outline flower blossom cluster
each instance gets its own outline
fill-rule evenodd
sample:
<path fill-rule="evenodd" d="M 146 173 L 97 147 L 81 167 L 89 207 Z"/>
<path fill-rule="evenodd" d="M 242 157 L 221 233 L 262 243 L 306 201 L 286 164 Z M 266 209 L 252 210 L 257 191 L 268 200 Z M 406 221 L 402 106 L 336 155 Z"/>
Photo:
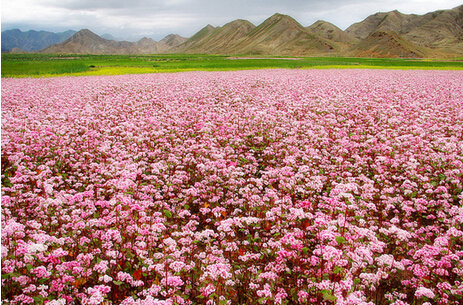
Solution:
<path fill-rule="evenodd" d="M 459 71 L 317 70 L 263 70 L 231 72 L 195 72 L 168 74 L 2 80 L 2 179 L 1 244 L 2 301 L 6 304 L 152 304 L 463 304 L 463 73 Z"/>

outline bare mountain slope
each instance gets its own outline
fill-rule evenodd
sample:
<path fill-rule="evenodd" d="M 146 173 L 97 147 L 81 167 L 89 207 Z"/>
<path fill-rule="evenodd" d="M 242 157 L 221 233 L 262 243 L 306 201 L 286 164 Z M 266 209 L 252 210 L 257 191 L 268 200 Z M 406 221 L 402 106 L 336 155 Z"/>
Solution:
<path fill-rule="evenodd" d="M 423 16 L 411 14 L 407 15 L 394 10 L 390 12 L 382 12 L 371 15 L 361 22 L 352 25 L 346 29 L 346 32 L 360 39 L 364 39 L 376 31 L 393 31 L 399 34 L 407 33 L 413 28 L 421 25 L 427 22 L 430 18 L 430 16 Z"/>
<path fill-rule="evenodd" d="M 144 37 L 137 42 L 119 41 L 105 39 L 86 29 L 85 29 L 78 32 L 62 43 L 52 45 L 41 52 L 45 53 L 92 54 L 152 54 L 166 52 L 186 39 L 176 35 L 170 35 L 159 42 L 154 41 L 153 39 Z"/>
<path fill-rule="evenodd" d="M 448 51 L 463 53 L 463 5 L 462 5 L 450 10 L 438 11 L 424 15 L 428 17 L 428 21 L 418 26 L 413 28 L 403 36 L 404 38 L 418 45 L 434 48 L 441 48 Z"/>
<path fill-rule="evenodd" d="M 405 40 L 396 33 L 392 31 L 376 31 L 360 42 L 347 52 L 347 56 L 358 57 L 394 58 L 420 58 L 427 57 L 428 53 L 426 49 L 418 47 Z"/>
<path fill-rule="evenodd" d="M 180 45 L 186 41 L 187 41 L 187 38 L 179 36 L 180 35 L 174 34 L 170 34 L 158 42 L 158 49 L 159 53 L 167 53 L 171 51 L 171 50 L 179 45 Z"/>
<path fill-rule="evenodd" d="M 235 48 L 237 54 L 252 54 L 275 55 L 312 55 L 324 53 L 331 51 L 338 51 L 339 47 L 335 44 L 323 38 L 317 36 L 307 30 L 295 20 L 289 16 L 280 14 L 276 14 L 265 20 L 262 24 L 254 28 Z"/>
<path fill-rule="evenodd" d="M 453 9 L 431 12 L 423 15 L 403 14 L 397 11 L 373 14 L 361 22 L 352 25 L 344 32 L 329 22 L 319 21 L 305 28 L 290 16 L 279 14 L 275 14 L 256 27 L 247 20 L 236 20 L 219 27 L 208 25 L 188 39 L 175 35 L 169 35 L 159 42 L 146 37 L 135 43 L 105 39 L 87 30 L 81 30 L 66 41 L 51 46 L 43 51 L 50 53 L 134 54 L 171 53 L 239 54 L 297 56 L 320 56 L 336 54 L 343 56 L 408 57 L 448 57 L 463 56 L 463 4 Z"/>
<path fill-rule="evenodd" d="M 179 51 L 188 52 L 189 47 L 190 48 L 195 48 L 196 46 L 201 44 L 203 40 L 209 37 L 209 36 L 216 28 L 209 24 L 203 28 L 194 35 L 188 39 L 183 43 L 176 48 L 175 48 L 174 52 Z"/>
<path fill-rule="evenodd" d="M 83 29 L 78 32 L 72 36 L 67 40 L 63 42 L 58 44 L 54 44 L 47 48 L 42 51 L 45 53 L 81 53 L 100 54 L 104 54 L 127 53 L 129 48 L 131 47 L 132 43 L 128 42 L 121 42 L 110 40 L 105 39 L 86 29 Z"/>
<path fill-rule="evenodd" d="M 392 31 L 401 35 L 403 39 L 420 46 L 436 49 L 440 49 L 442 51 L 463 53 L 463 5 L 449 10 L 441 10 L 421 15 L 408 15 L 395 11 L 384 13 L 377 13 L 370 16 L 361 22 L 352 25 L 345 31 L 360 39 L 364 39 L 376 31 L 381 31 L 385 32 Z"/>
<path fill-rule="evenodd" d="M 236 20 L 226 24 L 222 27 L 217 27 L 215 28 L 211 27 L 203 29 L 204 31 L 200 35 L 196 35 L 189 39 L 184 44 L 177 46 L 176 51 L 181 51 L 191 53 L 225 54 L 232 53 L 235 46 L 251 31 L 256 27 L 253 24 L 245 20 Z"/>
<path fill-rule="evenodd" d="M 335 42 L 348 46 L 352 45 L 360 41 L 359 39 L 350 34 L 343 31 L 333 24 L 329 22 L 319 20 L 310 26 L 305 28 L 314 34 L 329 40 Z"/>

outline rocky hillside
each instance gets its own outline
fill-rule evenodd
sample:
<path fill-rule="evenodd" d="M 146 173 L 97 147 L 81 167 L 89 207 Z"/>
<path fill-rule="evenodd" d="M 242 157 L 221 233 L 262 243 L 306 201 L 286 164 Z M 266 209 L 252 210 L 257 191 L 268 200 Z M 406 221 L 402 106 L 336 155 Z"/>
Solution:
<path fill-rule="evenodd" d="M 304 27 L 290 16 L 279 14 L 273 15 L 257 26 L 245 20 L 236 20 L 220 26 L 207 25 L 189 39 L 172 34 L 157 42 L 149 38 L 144 38 L 137 42 L 117 41 L 103 38 L 87 30 L 81 30 L 65 41 L 51 45 L 42 52 L 51 53 L 133 54 L 176 53 L 195 53 L 239 55 L 322 56 L 401 57 L 411 58 L 432 57 L 463 57 L 463 5 L 451 9 L 432 12 L 423 15 L 405 14 L 396 11 L 376 13 L 359 22 L 352 25 L 344 31 L 327 21 L 318 21 L 308 27 Z M 20 48 L 14 52 L 21 52 Z"/>
<path fill-rule="evenodd" d="M 236 47 L 255 27 L 253 24 L 245 20 L 236 20 L 226 24 L 222 27 L 213 27 L 210 25 L 207 26 L 195 35 L 182 44 L 177 46 L 178 47 L 174 50 L 178 52 L 195 53 L 210 53 L 215 54 L 232 53 L 236 53 Z"/>
<path fill-rule="evenodd" d="M 178 44 L 182 43 L 186 39 L 176 35 L 170 35 L 159 42 L 157 42 L 150 38 L 143 38 L 137 42 L 119 41 L 105 39 L 86 29 L 85 29 L 78 32 L 67 40 L 59 44 L 55 44 L 43 50 L 44 53 L 49 53 L 96 54 L 151 54 L 164 52 L 168 52 Z"/>
<path fill-rule="evenodd" d="M 250 32 L 244 38 L 238 45 L 234 46 L 235 52 L 239 54 L 268 55 L 300 56 L 305 55 L 311 55 L 325 53 L 332 51 L 337 51 L 336 45 L 330 41 L 315 35 L 310 32 L 290 16 L 279 14 L 275 14 L 266 20 Z"/>
<path fill-rule="evenodd" d="M 365 39 L 375 32 L 379 31 L 386 32 L 393 32 L 412 44 L 418 46 L 449 53 L 456 53 L 463 54 L 463 5 L 449 10 L 441 10 L 428 13 L 424 15 L 408 15 L 395 11 L 384 13 L 377 13 L 368 17 L 361 22 L 352 25 L 344 31 L 360 39 Z"/>
<path fill-rule="evenodd" d="M 425 49 L 416 46 L 405 40 L 393 31 L 376 31 L 361 41 L 348 51 L 346 54 L 351 57 L 371 57 L 394 58 L 400 57 L 405 58 L 420 58 L 427 57 L 428 53 Z"/>

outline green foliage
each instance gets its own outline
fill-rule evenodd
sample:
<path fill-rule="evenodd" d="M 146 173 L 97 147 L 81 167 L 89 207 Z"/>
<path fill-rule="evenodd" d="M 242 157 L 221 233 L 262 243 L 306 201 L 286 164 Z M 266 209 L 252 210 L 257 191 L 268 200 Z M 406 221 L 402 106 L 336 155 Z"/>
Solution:
<path fill-rule="evenodd" d="M 346 241 L 344 237 L 340 236 L 336 236 L 335 238 L 337 243 L 340 244 L 344 244 Z"/>
<path fill-rule="evenodd" d="M 415 69 L 463 69 L 463 61 L 451 61 L 362 58 L 325 57 L 300 57 L 288 58 L 264 56 L 258 57 L 242 57 L 238 56 L 230 57 L 226 55 L 171 54 L 135 55 L 116 55 L 28 54 L 15 54 L 3 53 L 2 58 L 2 77 L 25 77 L 79 75 L 137 74 L 144 73 L 175 72 L 197 70 L 203 70 L 207 71 L 222 70 L 262 69 L 277 68 L 293 69 L 306 68 L 370 68 Z"/>

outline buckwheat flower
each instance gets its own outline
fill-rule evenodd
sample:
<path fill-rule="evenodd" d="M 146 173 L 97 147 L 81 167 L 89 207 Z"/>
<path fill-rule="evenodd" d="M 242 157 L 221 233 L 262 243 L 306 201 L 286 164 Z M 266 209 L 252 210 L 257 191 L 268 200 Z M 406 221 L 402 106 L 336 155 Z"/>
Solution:
<path fill-rule="evenodd" d="M 44 182 L 43 185 L 44 191 L 49 195 L 53 195 L 53 190 L 54 192 L 53 185 L 46 182 Z"/>
<path fill-rule="evenodd" d="M 82 299 L 82 304 L 87 305 L 95 305 L 102 304 L 104 301 L 104 297 L 103 293 L 97 290 L 91 290 L 91 287 L 89 290 L 90 295 L 91 293 L 90 297 L 86 297 Z"/>
<path fill-rule="evenodd" d="M 177 244 L 175 240 L 169 237 L 170 238 L 164 239 L 163 243 L 170 248 L 175 248 Z"/>
<path fill-rule="evenodd" d="M 29 251 L 29 253 L 34 254 L 38 252 L 42 252 L 47 250 L 48 248 L 48 246 L 43 244 L 37 244 L 33 243 L 35 244 L 30 244 L 28 249 Z"/>
<path fill-rule="evenodd" d="M 214 281 L 219 279 L 220 278 L 225 279 L 229 279 L 233 276 L 230 272 L 231 267 L 229 264 L 217 263 L 215 264 L 209 265 L 206 267 L 206 271 L 203 275 L 202 278 L 206 277 L 210 277 Z"/>
<path fill-rule="evenodd" d="M 117 280 L 120 281 L 130 283 L 132 283 L 133 279 L 131 275 L 128 273 L 121 271 L 120 270 L 117 274 Z"/>
<path fill-rule="evenodd" d="M 377 262 L 379 266 L 388 267 L 392 267 L 395 261 L 393 256 L 388 254 L 384 254 L 382 255 L 376 259 Z"/>
<path fill-rule="evenodd" d="M 36 275 L 37 277 L 42 278 L 49 278 L 51 276 L 51 272 L 47 271 L 47 270 L 44 266 L 40 266 L 31 270 L 31 273 Z"/>
<path fill-rule="evenodd" d="M 410 305 L 410 304 L 401 300 L 396 300 L 395 302 L 390 305 Z"/>
<path fill-rule="evenodd" d="M 104 273 L 109 269 L 108 262 L 109 261 L 103 260 L 102 261 L 94 265 L 93 270 L 99 273 Z"/>
<path fill-rule="evenodd" d="M 134 280 L 131 284 L 132 287 L 140 287 L 144 285 L 144 282 L 141 280 L 136 280 L 135 282 Z"/>
<path fill-rule="evenodd" d="M 211 284 L 207 284 L 209 285 L 205 287 L 201 287 L 200 290 L 201 294 L 207 297 L 211 294 L 215 292 L 216 291 L 215 287 Z"/>
<path fill-rule="evenodd" d="M 446 290 L 450 291 L 452 288 L 452 286 L 447 282 L 441 282 L 437 284 L 437 288 L 439 288 L 441 290 Z"/>
<path fill-rule="evenodd" d="M 180 276 L 167 276 L 167 277 L 162 279 L 161 282 L 162 285 L 165 285 L 173 287 L 180 287 L 184 285 L 184 283 Z"/>
<path fill-rule="evenodd" d="M 264 272 L 258 275 L 259 279 L 275 280 L 279 277 L 276 273 L 272 272 Z"/>
<path fill-rule="evenodd" d="M 423 296 L 424 296 L 428 298 L 432 299 L 436 296 L 435 295 L 432 290 L 429 289 L 425 287 L 420 286 L 422 287 L 418 287 L 416 291 L 415 290 L 415 295 L 418 299 L 419 298 Z"/>
<path fill-rule="evenodd" d="M 169 267 L 176 272 L 180 272 L 186 265 L 186 264 L 180 261 L 175 261 L 171 263 L 170 263 Z"/>
<path fill-rule="evenodd" d="M 265 284 L 262 290 L 257 290 L 256 292 L 258 296 L 262 298 L 262 297 L 266 297 L 268 298 L 272 297 L 272 293 L 270 289 L 270 285 L 269 284 Z"/>
<path fill-rule="evenodd" d="M 305 291 L 301 290 L 300 290 L 297 295 L 298 295 L 298 299 L 299 303 L 303 303 L 307 301 L 310 295 L 310 294 Z"/>
<path fill-rule="evenodd" d="M 27 293 L 36 291 L 37 289 L 37 287 L 33 284 L 30 285 L 22 290 L 23 293 Z"/>
<path fill-rule="evenodd" d="M 47 305 L 66 305 L 66 299 L 65 299 L 59 298 L 61 299 L 53 300 L 47 303 Z"/>

